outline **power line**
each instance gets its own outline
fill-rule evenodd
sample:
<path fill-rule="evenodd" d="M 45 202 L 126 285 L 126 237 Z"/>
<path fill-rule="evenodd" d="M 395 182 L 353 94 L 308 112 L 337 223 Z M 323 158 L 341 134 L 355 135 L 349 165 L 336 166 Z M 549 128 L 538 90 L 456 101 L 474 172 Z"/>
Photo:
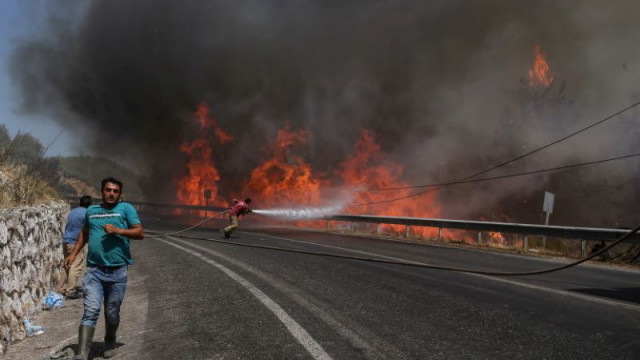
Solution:
<path fill-rule="evenodd" d="M 486 181 L 516 177 L 541 173 L 557 171 L 597 164 L 618 160 L 626 159 L 640 156 L 639 152 L 634 154 L 624 155 L 606 159 L 592 161 L 583 163 L 573 164 L 550 168 L 534 170 L 530 171 L 508 174 L 491 177 L 476 179 L 472 179 L 461 181 L 446 182 L 399 187 L 387 188 L 368 189 L 364 192 L 412 189 L 430 187 L 440 187 L 460 184 L 482 182 Z"/>
<path fill-rule="evenodd" d="M 522 159 L 559 143 L 579 134 L 599 125 L 631 109 L 639 105 L 640 105 L 640 101 L 639 101 L 603 119 L 583 128 L 552 142 L 533 150 L 516 157 L 508 161 L 499 164 L 474 174 L 460 180 L 461 181 L 476 177 L 494 170 L 503 166 L 511 164 L 511 163 Z"/>
<path fill-rule="evenodd" d="M 639 105 L 640 105 L 640 101 L 638 101 L 596 122 L 567 135 L 552 142 L 525 153 L 509 160 L 498 164 L 481 171 L 449 183 L 449 185 L 466 181 L 517 161 L 541 151 L 577 135 L 601 124 L 616 117 L 617 116 Z M 374 202 L 359 204 L 354 204 L 354 206 L 362 206 L 371 205 L 394 202 L 400 200 L 416 197 L 426 193 L 438 189 L 436 188 L 432 188 L 420 192 L 392 199 Z"/>
<path fill-rule="evenodd" d="M 181 238 L 220 243 L 244 247 L 271 250 L 310 255 L 371 262 L 433 269 L 485 275 L 492 276 L 502 276 L 506 277 L 515 276 L 529 276 L 555 272 L 576 266 L 600 255 L 611 249 L 629 238 L 640 230 L 640 226 L 621 236 L 609 245 L 597 251 L 582 259 L 566 264 L 542 270 L 519 272 L 490 271 L 477 269 L 453 267 L 429 264 L 419 262 L 391 260 L 350 255 L 345 255 L 296 249 L 290 249 L 274 246 L 269 246 L 257 244 L 240 243 L 235 241 L 227 241 L 218 239 L 181 235 L 175 236 Z M 157 236 L 167 236 L 164 233 Z"/>

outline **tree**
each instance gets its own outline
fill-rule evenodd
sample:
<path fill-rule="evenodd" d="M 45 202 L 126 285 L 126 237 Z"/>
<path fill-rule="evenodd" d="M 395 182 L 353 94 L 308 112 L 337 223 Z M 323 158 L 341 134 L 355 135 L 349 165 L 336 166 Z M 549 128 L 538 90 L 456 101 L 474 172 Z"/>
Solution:
<path fill-rule="evenodd" d="M 24 164 L 31 168 L 38 165 L 43 158 L 44 152 L 44 148 L 40 141 L 28 133 L 24 134 L 19 132 L 12 140 L 11 149 L 8 155 L 11 162 L 18 164 Z"/>

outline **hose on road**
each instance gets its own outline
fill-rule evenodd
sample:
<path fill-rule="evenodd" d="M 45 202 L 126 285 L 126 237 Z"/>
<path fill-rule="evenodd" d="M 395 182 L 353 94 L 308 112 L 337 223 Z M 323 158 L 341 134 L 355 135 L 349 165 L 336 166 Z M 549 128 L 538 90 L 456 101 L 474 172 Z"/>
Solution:
<path fill-rule="evenodd" d="M 501 272 L 480 270 L 434 265 L 410 261 L 401 261 L 346 255 L 335 254 L 303 250 L 290 249 L 279 247 L 251 244 L 241 243 L 217 239 L 181 235 L 177 236 L 181 238 L 214 242 L 239 246 L 303 254 L 328 257 L 379 263 L 399 265 L 432 269 L 467 273 L 492 276 L 501 276 L 505 277 L 512 276 L 527 276 L 544 274 L 558 271 L 573 267 L 599 256 L 632 236 L 640 230 L 640 226 L 623 235 L 607 246 L 595 252 L 584 258 L 571 263 L 543 270 L 522 272 Z M 184 230 L 170 234 L 159 234 L 152 236 L 154 237 L 175 235 L 187 231 Z"/>
<path fill-rule="evenodd" d="M 231 210 L 226 210 L 215 214 L 192 226 L 185 229 L 169 233 L 154 233 L 153 235 L 145 236 L 145 238 L 155 238 L 165 236 L 174 236 L 193 229 L 217 217 L 229 212 Z"/>

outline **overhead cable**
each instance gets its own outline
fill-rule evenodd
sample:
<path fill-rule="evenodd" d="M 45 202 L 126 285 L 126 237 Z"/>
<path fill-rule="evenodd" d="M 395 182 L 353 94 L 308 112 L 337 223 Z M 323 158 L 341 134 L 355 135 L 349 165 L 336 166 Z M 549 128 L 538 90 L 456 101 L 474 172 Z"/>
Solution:
<path fill-rule="evenodd" d="M 441 187 L 469 183 L 481 182 L 499 179 L 517 177 L 541 173 L 557 171 L 592 165 L 636 157 L 640 156 L 639 152 L 634 154 L 624 155 L 600 160 L 596 160 L 588 162 L 543 169 L 534 170 L 523 172 L 502 175 L 477 179 L 472 179 L 461 181 L 457 181 L 437 183 L 400 187 L 380 188 L 367 189 L 366 191 L 377 191 L 398 190 L 419 188 L 432 187 Z"/>
<path fill-rule="evenodd" d="M 411 261 L 402 261 L 347 255 L 334 254 L 321 252 L 293 249 L 289 249 L 280 247 L 241 243 L 231 241 L 182 235 L 176 236 L 182 238 L 227 244 L 237 246 L 280 251 L 286 252 L 320 256 L 353 260 L 399 265 L 432 269 L 458 272 L 492 276 L 502 276 L 506 277 L 515 276 L 526 276 L 537 275 L 559 271 L 575 266 L 599 256 L 629 238 L 640 230 L 640 226 L 621 236 L 609 245 L 597 251 L 582 259 L 563 265 L 542 270 L 522 272 L 502 272 L 453 267 L 429 264 Z"/>
<path fill-rule="evenodd" d="M 490 167 L 481 171 L 449 183 L 449 184 L 460 183 L 474 178 L 522 159 L 532 155 L 557 144 L 586 131 L 603 123 L 610 120 L 627 111 L 640 105 L 640 100 L 594 123 L 580 129 L 563 137 L 525 153 L 509 160 Z M 408 195 L 386 200 L 357 204 L 352 204 L 355 206 L 364 206 L 371 205 L 394 202 L 400 200 L 416 197 L 429 192 L 436 190 L 436 187 Z"/>

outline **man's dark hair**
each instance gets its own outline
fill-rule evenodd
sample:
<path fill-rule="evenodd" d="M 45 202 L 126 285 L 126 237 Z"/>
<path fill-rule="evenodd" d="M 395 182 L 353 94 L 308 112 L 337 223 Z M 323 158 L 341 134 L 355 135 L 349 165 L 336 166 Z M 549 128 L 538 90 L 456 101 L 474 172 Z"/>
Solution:
<path fill-rule="evenodd" d="M 104 178 L 101 182 L 101 191 L 102 191 L 107 183 L 112 183 L 118 185 L 121 193 L 123 190 L 123 186 L 122 182 L 112 177 L 106 177 L 108 178 Z"/>
<path fill-rule="evenodd" d="M 91 205 L 92 201 L 92 197 L 87 195 L 80 197 L 80 206 L 86 208 L 87 208 Z"/>
<path fill-rule="evenodd" d="M 245 201 L 246 205 L 247 204 L 251 203 L 251 198 L 246 198 Z"/>

